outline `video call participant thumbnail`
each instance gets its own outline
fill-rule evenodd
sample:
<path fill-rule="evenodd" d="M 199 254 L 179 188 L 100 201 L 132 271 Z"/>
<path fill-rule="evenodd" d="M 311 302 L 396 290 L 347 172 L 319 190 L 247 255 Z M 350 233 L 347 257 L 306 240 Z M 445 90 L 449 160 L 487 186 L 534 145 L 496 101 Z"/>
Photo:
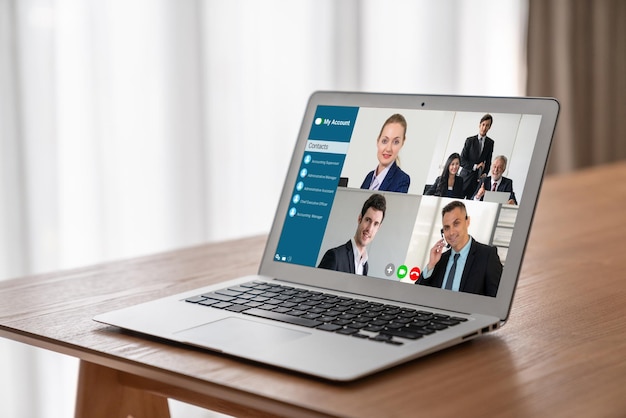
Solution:
<path fill-rule="evenodd" d="M 407 193 L 410 185 L 410 176 L 399 168 L 399 153 L 403 146 L 406 138 L 407 122 L 403 115 L 399 114 L 393 114 L 385 122 L 382 127 L 377 140 L 377 158 L 379 162 L 376 169 L 367 174 L 360 188 L 364 189 L 385 191 Z"/>
<path fill-rule="evenodd" d="M 451 201 L 442 210 L 443 238 L 437 241 L 430 251 L 429 261 L 416 283 L 422 285 L 495 297 L 498 289 L 503 267 L 497 252 L 497 248 L 477 242 L 468 233 L 470 218 L 467 214 L 465 205 L 460 201 Z M 444 252 L 446 242 L 450 245 L 451 250 Z"/>
<path fill-rule="evenodd" d="M 380 194 L 372 194 L 364 203 L 360 213 L 357 218 L 357 228 L 354 236 L 344 244 L 326 251 L 317 268 L 321 268 L 361 275 L 367 275 L 368 271 L 368 259 L 367 246 L 372 242 L 378 231 L 384 219 L 386 208 L 386 200 L 384 196 Z"/>

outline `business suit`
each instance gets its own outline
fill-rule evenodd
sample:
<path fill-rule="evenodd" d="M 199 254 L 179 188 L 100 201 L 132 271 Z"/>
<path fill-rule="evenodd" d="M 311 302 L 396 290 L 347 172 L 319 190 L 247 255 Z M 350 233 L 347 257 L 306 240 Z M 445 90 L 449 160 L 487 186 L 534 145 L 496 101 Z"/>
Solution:
<path fill-rule="evenodd" d="M 459 291 L 489 296 L 496 296 L 503 268 L 498 255 L 496 247 L 489 246 L 478 242 L 471 238 L 470 248 L 461 278 Z M 429 278 L 424 278 L 422 273 L 416 283 L 418 284 L 441 288 L 445 278 L 446 268 L 452 251 L 445 251 L 435 266 L 431 275 Z"/>
<path fill-rule="evenodd" d="M 400 169 L 394 161 L 378 190 L 381 191 L 385 191 L 407 193 L 410 185 L 410 176 Z M 374 170 L 367 174 L 360 188 L 363 189 L 369 189 L 374 174 Z"/>
<path fill-rule="evenodd" d="M 509 200 L 513 200 L 516 205 L 518 204 L 513 189 L 513 183 L 511 179 L 502 176 L 497 188 L 496 191 L 501 192 L 510 192 Z M 478 192 L 481 186 L 484 186 L 485 191 L 491 191 L 491 176 L 489 176 L 484 178 L 480 181 L 478 186 L 472 196 L 472 200 Z M 484 196 L 479 199 L 482 201 Z"/>
<path fill-rule="evenodd" d="M 464 179 L 460 176 L 455 176 L 455 180 L 453 185 L 453 189 L 449 190 L 446 182 L 444 193 L 439 193 L 437 190 L 441 176 L 439 176 L 426 192 L 425 195 L 434 195 L 438 196 L 464 199 Z"/>
<path fill-rule="evenodd" d="M 348 241 L 348 242 L 340 246 L 327 250 L 319 263 L 318 268 L 322 268 L 355 274 L 355 263 L 354 252 L 351 240 Z M 367 275 L 368 269 L 368 263 L 366 262 L 363 267 L 363 275 Z"/>
<path fill-rule="evenodd" d="M 481 153 L 481 146 L 477 135 L 466 139 L 461 155 L 461 165 L 462 169 L 460 174 L 464 181 L 464 197 L 470 197 L 476 188 L 479 176 L 478 170 L 474 171 L 473 166 L 481 162 L 485 162 L 485 166 L 482 170 L 482 173 L 489 173 L 494 146 L 494 140 L 486 136 L 483 148 Z"/>

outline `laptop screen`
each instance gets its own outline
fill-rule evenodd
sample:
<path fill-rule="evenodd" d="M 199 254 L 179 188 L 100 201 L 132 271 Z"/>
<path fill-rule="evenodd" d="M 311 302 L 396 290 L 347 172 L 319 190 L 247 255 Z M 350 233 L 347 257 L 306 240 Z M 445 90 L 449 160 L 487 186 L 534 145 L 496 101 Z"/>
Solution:
<path fill-rule="evenodd" d="M 410 285 L 425 286 L 492 297 L 497 295 L 502 273 L 507 264 L 512 236 L 518 222 L 518 210 L 524 205 L 525 193 L 530 193 L 530 215 L 524 227 L 528 229 L 535 205 L 548 148 L 541 155 L 539 179 L 527 190 L 527 181 L 532 170 L 536 143 L 542 120 L 542 113 L 501 111 L 502 106 L 468 110 L 438 109 L 417 104 L 413 107 L 344 106 L 317 104 L 302 129 L 304 145 L 296 148 L 292 169 L 297 165 L 297 176 L 284 187 L 289 196 L 280 232 L 272 251 L 273 262 L 330 270 Z M 509 192 L 507 202 L 485 199 L 486 192 Z M 456 252 L 463 267 L 449 275 Z M 477 246 L 485 249 L 478 255 L 469 249 Z M 528 234 L 523 234 L 522 253 Z M 520 254 L 515 259 L 516 264 L 522 263 Z M 488 264 L 478 269 L 477 263 Z"/>

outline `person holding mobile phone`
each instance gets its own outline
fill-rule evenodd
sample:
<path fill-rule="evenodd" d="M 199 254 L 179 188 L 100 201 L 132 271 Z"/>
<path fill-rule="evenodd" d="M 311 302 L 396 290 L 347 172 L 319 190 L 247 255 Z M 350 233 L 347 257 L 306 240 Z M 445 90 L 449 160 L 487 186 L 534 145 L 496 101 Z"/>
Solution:
<path fill-rule="evenodd" d="M 470 220 L 464 203 L 460 201 L 451 201 L 442 210 L 442 238 L 431 247 L 428 264 L 423 270 L 416 284 L 495 297 L 498 289 L 503 267 L 495 247 L 480 243 L 470 236 L 468 231 Z M 446 251 L 446 245 L 450 246 L 450 250 Z"/>

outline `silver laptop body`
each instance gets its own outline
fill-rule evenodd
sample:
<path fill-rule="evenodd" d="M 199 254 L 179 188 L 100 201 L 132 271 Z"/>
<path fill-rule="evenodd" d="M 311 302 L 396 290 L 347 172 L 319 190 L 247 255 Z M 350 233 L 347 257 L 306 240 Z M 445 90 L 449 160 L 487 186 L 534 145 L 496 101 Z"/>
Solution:
<path fill-rule="evenodd" d="M 303 120 L 258 274 L 98 315 L 95 321 L 334 381 L 353 380 L 480 336 L 504 325 L 509 314 L 538 197 L 559 108 L 557 101 L 549 98 L 515 98 L 337 92 L 317 92 L 311 95 L 305 110 Z M 500 204 L 424 195 L 424 185 L 434 183 L 452 152 L 462 154 L 485 114 L 493 115 L 488 137 L 494 139 L 493 156 L 506 155 L 509 161 L 507 176 L 513 179 L 519 206 L 514 208 L 512 229 L 505 242 L 491 243 L 499 227 Z M 455 200 L 463 200 L 470 220 L 469 233 L 473 240 L 496 247 L 503 267 L 495 296 L 415 284 L 428 261 L 431 248 L 441 237 L 443 206 Z M 367 250 L 367 275 L 321 268 L 329 251 L 354 241 L 363 203 L 373 194 L 385 196 L 386 214 Z M 400 114 L 407 123 L 405 138 L 396 164 L 406 176 L 394 174 L 386 180 L 397 188 L 385 191 L 382 182 L 377 190 L 369 190 L 368 173 L 377 169 L 379 136 L 389 116 Z M 397 332 L 393 328 L 417 322 L 416 316 L 433 325 L 422 335 Z M 297 300 L 290 307 L 272 310 L 271 303 Z M 302 319 L 306 326 L 283 320 L 290 312 Z M 389 331 L 381 331 L 365 319 L 372 319 Z M 306 304 L 321 316 L 303 310 Z M 249 302 L 255 314 L 245 313 Z M 307 295 L 293 300 L 292 295 Z"/>

